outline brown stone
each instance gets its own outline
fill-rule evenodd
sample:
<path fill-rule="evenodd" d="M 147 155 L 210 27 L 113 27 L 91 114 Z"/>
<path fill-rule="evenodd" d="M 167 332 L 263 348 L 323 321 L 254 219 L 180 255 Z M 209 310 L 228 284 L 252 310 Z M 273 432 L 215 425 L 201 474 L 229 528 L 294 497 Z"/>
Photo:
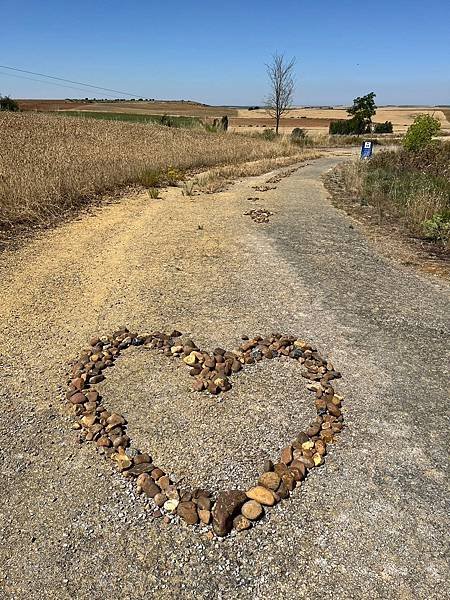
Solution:
<path fill-rule="evenodd" d="M 248 519 L 252 520 L 256 520 L 260 518 L 263 514 L 264 510 L 261 504 L 254 500 L 249 500 L 241 507 L 241 513 Z"/>
<path fill-rule="evenodd" d="M 143 473 L 150 473 L 153 469 L 154 467 L 152 463 L 140 463 L 132 466 L 128 469 L 123 472 L 123 475 L 127 477 L 131 477 L 136 476 L 136 477 Z"/>
<path fill-rule="evenodd" d="M 305 442 L 309 441 L 309 436 L 304 432 L 300 432 L 297 437 L 297 441 L 301 444 Z"/>
<path fill-rule="evenodd" d="M 198 524 L 199 517 L 197 513 L 196 505 L 191 500 L 186 502 L 179 502 L 177 509 L 177 513 L 184 521 L 190 525 Z"/>
<path fill-rule="evenodd" d="M 274 466 L 274 471 L 280 475 L 280 476 L 284 473 L 288 471 L 288 468 L 286 464 L 279 462 L 281 463 L 276 463 Z"/>
<path fill-rule="evenodd" d="M 79 392 L 77 392 L 70 397 L 70 402 L 73 404 L 81 404 L 85 402 L 86 402 L 87 398 L 86 397 L 83 393 Z"/>
<path fill-rule="evenodd" d="M 264 472 L 260 477 L 258 481 L 259 484 L 271 490 L 275 490 L 278 488 L 281 479 L 279 474 L 273 471 Z"/>
<path fill-rule="evenodd" d="M 157 482 L 160 488 L 164 490 L 167 489 L 170 484 L 170 480 L 169 476 L 165 475 L 164 475 L 158 479 Z"/>
<path fill-rule="evenodd" d="M 280 462 L 285 463 L 283 464 L 289 465 L 292 461 L 293 457 L 292 452 L 292 446 L 288 446 L 283 449 L 281 453 Z"/>
<path fill-rule="evenodd" d="M 156 467 L 151 471 L 151 477 L 156 481 L 161 477 L 165 474 L 164 473 L 160 468 Z"/>
<path fill-rule="evenodd" d="M 275 499 L 272 491 L 264 487 L 259 485 L 260 486 L 255 486 L 246 491 L 247 497 L 260 503 L 264 505 L 271 506 L 275 503 Z"/>
<path fill-rule="evenodd" d="M 200 509 L 199 507 L 198 512 L 198 514 L 200 519 L 202 523 L 206 524 L 210 524 L 209 523 L 211 519 L 211 512 L 208 510 Z"/>
<path fill-rule="evenodd" d="M 150 455 L 147 453 L 143 453 L 134 457 L 133 461 L 135 465 L 137 465 L 143 463 L 151 463 L 152 461 Z"/>
<path fill-rule="evenodd" d="M 158 507 L 162 507 L 166 501 L 167 500 L 167 496 L 163 493 L 157 493 L 154 497 L 153 499 L 155 503 Z"/>
<path fill-rule="evenodd" d="M 214 532 L 220 537 L 227 535 L 231 530 L 233 522 L 233 518 L 247 499 L 246 493 L 240 490 L 231 490 L 219 493 L 218 497 L 212 512 L 213 526 Z"/>
<path fill-rule="evenodd" d="M 199 496 L 196 500 L 197 505 L 200 510 L 208 510 L 208 512 L 211 508 L 212 503 L 210 499 L 210 498 L 205 497 L 203 496 Z"/>
<path fill-rule="evenodd" d="M 249 521 L 246 517 L 241 514 L 236 516 L 233 521 L 233 526 L 236 531 L 241 531 L 249 529 L 251 526 L 251 521 Z"/>
<path fill-rule="evenodd" d="M 143 492 L 149 497 L 153 498 L 162 491 L 159 487 L 147 473 L 142 473 L 144 474 L 139 475 L 136 482 L 138 486 L 140 486 Z"/>

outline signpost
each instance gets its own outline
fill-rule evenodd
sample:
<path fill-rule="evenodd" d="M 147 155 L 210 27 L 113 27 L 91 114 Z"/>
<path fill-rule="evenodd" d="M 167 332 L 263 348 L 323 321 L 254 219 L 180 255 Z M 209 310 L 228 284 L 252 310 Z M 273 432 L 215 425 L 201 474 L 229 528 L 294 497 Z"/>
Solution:
<path fill-rule="evenodd" d="M 362 143 L 361 152 L 361 159 L 367 159 L 371 158 L 373 150 L 373 141 L 365 141 Z"/>

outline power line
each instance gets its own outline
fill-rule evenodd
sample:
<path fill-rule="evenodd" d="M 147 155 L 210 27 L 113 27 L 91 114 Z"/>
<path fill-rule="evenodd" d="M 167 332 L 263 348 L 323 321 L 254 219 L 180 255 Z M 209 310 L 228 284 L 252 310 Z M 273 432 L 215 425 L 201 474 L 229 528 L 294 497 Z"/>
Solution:
<path fill-rule="evenodd" d="M 111 92 L 122 95 L 129 96 L 137 98 L 143 97 L 146 95 L 138 94 L 134 94 L 113 89 L 103 87 L 81 82 L 55 76 L 48 75 L 40 73 L 3 65 L 0 65 L 0 68 L 6 69 L 19 72 L 38 76 L 74 84 L 101 90 Z"/>
<path fill-rule="evenodd" d="M 25 76 L 23 75 L 19 75 L 12 73 L 4 73 L 0 72 L 0 75 L 3 75 L 7 77 L 11 77 L 28 80 L 37 82 L 41 83 L 45 83 L 49 85 L 57 86 L 69 89 L 77 90 L 78 91 L 87 92 L 87 90 L 85 89 L 59 83 L 48 81 L 43 81 L 43 80 Z M 105 96 L 109 96 L 113 99 L 115 97 L 110 94 L 105 94 Z"/>

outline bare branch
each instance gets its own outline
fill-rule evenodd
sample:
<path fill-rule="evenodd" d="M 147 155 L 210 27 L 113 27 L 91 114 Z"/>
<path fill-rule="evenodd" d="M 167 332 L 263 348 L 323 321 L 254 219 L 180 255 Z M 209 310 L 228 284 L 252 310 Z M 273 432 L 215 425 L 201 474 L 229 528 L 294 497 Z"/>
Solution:
<path fill-rule="evenodd" d="M 276 133 L 278 133 L 281 116 L 285 113 L 292 104 L 295 83 L 293 73 L 295 62 L 295 57 L 288 62 L 285 59 L 283 54 L 276 53 L 272 58 L 272 62 L 266 65 L 266 70 L 269 80 L 270 90 L 265 102 L 267 111 L 276 121 Z"/>

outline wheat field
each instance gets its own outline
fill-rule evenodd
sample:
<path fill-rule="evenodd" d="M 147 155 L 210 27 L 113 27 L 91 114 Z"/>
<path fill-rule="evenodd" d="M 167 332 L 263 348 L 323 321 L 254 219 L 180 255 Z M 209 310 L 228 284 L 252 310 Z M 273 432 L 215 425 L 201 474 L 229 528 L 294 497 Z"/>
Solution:
<path fill-rule="evenodd" d="M 17 224 L 43 224 L 70 212 L 97 194 L 114 191 L 118 188 L 140 183 L 147 171 L 174 169 L 183 172 L 264 159 L 278 159 L 291 156 L 300 156 L 298 148 L 285 141 L 269 142 L 259 138 L 229 133 L 210 133 L 203 131 L 170 128 L 156 125 L 66 117 L 33 113 L 15 113 L 1 112 L 0 117 L 0 227 L 4 229 Z"/>

